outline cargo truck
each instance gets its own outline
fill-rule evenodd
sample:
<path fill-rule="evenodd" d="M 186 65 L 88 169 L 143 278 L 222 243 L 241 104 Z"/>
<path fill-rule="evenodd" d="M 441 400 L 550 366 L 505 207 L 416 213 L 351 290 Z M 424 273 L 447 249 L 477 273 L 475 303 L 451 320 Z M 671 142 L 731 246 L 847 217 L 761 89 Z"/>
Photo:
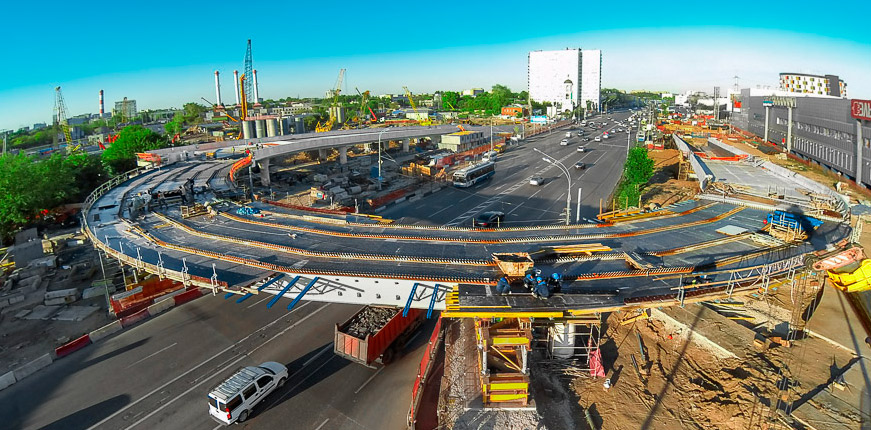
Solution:
<path fill-rule="evenodd" d="M 334 353 L 340 356 L 369 367 L 374 367 L 373 363 L 389 364 L 403 346 L 410 338 L 422 322 L 425 310 L 417 309 L 409 309 L 407 316 L 402 316 L 403 309 L 390 307 L 365 306 L 344 323 L 337 324 L 335 328 Z"/>

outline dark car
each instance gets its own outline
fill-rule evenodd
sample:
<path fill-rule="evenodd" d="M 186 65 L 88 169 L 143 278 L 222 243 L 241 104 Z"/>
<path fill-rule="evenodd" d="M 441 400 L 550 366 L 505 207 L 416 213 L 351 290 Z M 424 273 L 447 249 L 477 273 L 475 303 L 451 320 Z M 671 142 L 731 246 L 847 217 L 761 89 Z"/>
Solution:
<path fill-rule="evenodd" d="M 473 225 L 481 227 L 490 227 L 499 226 L 504 221 L 505 213 L 498 211 L 488 211 L 479 214 L 473 218 Z"/>
<path fill-rule="evenodd" d="M 585 142 L 589 142 L 591 139 L 588 137 L 584 137 L 586 138 L 583 138 L 584 143 Z"/>

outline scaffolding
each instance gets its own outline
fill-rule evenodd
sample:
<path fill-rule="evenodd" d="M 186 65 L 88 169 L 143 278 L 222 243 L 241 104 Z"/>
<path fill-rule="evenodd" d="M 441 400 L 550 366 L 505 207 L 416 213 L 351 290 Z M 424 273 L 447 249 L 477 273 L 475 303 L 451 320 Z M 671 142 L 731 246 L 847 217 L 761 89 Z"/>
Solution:
<path fill-rule="evenodd" d="M 590 357 L 600 348 L 601 340 L 601 314 L 597 313 L 582 317 L 570 319 L 561 322 L 547 324 L 547 358 L 552 359 L 570 360 L 575 368 L 585 371 L 590 371 Z"/>
<path fill-rule="evenodd" d="M 529 319 L 511 318 L 496 320 L 475 318 L 475 329 L 478 351 L 478 363 L 480 371 L 479 377 L 482 394 L 482 402 L 485 407 L 520 407 L 528 405 L 529 397 L 529 383 L 528 354 L 531 348 L 532 336 L 532 327 Z"/>

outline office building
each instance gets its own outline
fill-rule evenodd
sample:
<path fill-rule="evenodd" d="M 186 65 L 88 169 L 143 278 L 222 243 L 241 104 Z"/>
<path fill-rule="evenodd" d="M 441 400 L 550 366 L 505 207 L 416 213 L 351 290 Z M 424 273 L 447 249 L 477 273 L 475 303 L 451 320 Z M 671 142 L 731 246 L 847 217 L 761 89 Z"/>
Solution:
<path fill-rule="evenodd" d="M 780 73 L 779 78 L 779 82 L 780 90 L 793 93 L 825 95 L 847 99 L 847 84 L 836 75 L 818 75 L 794 73 Z"/>

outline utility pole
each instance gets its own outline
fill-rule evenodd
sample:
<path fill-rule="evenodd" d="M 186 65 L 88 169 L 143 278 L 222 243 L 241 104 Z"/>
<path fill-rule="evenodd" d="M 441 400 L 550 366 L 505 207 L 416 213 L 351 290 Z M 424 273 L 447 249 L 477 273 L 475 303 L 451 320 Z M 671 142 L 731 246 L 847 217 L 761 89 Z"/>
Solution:
<path fill-rule="evenodd" d="M 2 153 L 4 156 L 7 152 L 7 141 L 8 133 L 12 130 L 0 130 L 0 133 L 3 133 L 3 142 Z"/>

